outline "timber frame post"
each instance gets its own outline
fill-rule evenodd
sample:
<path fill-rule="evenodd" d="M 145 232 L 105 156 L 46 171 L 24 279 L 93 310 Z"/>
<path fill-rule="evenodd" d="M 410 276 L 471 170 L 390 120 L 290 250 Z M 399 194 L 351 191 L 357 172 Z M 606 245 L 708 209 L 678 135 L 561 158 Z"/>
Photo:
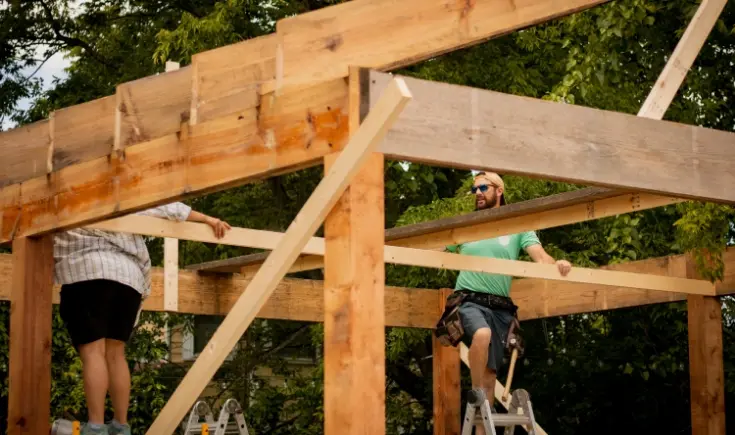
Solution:
<path fill-rule="evenodd" d="M 329 435 L 385 434 L 385 331 L 384 304 L 385 279 L 384 252 L 384 156 L 373 152 L 365 164 L 325 220 L 324 363 L 324 434 Z M 369 70 L 350 67 L 348 105 L 351 135 L 357 131 L 369 108 Z M 332 155 L 325 158 L 325 171 L 334 165 Z"/>
<path fill-rule="evenodd" d="M 30 434 L 39 435 L 49 431 L 51 389 L 52 294 L 54 266 L 53 253 L 53 236 L 48 235 L 41 237 L 24 237 L 13 240 L 13 271 L 12 275 L 9 364 L 8 433 L 12 435 Z"/>
<path fill-rule="evenodd" d="M 433 403 L 434 435 L 459 435 L 461 431 L 462 416 L 461 411 L 461 368 L 460 349 L 451 347 L 443 346 L 432 333 L 433 368 Z M 447 298 L 452 292 L 449 288 L 439 291 L 439 313 L 444 312 Z"/>

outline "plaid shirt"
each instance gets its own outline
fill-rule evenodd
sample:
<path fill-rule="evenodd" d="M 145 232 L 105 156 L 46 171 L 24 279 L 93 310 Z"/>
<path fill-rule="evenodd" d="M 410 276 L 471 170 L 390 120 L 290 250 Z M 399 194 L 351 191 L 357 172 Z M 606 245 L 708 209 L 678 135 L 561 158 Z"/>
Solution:
<path fill-rule="evenodd" d="M 55 280 L 60 285 L 78 282 L 97 279 L 113 280 L 129 286 L 141 293 L 144 299 L 150 294 L 151 282 L 150 274 L 151 262 L 143 236 L 137 234 L 117 233 L 92 229 L 79 228 L 54 235 Z M 185 221 L 192 210 L 189 206 L 178 202 L 142 211 L 136 214 L 145 215 L 179 221 Z"/>

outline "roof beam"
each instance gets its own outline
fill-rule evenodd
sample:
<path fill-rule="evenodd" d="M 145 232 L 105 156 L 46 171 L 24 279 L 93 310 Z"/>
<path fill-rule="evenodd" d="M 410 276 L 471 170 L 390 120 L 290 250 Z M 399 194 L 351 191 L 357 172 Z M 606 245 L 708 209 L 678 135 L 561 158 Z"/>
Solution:
<path fill-rule="evenodd" d="M 581 11 L 607 2 L 609 0 L 525 0 L 521 2 L 513 0 L 493 0 L 448 2 L 444 0 L 354 0 L 281 20 L 276 25 L 279 44 L 276 80 L 265 84 L 262 91 L 269 92 L 278 89 L 296 88 L 347 76 L 350 65 L 383 70 L 388 70 L 416 63 L 452 51 L 470 46 L 518 30 Z"/>
<path fill-rule="evenodd" d="M 387 158 L 468 169 L 488 170 L 583 184 L 617 188 L 731 204 L 735 203 L 735 173 L 731 170 L 735 165 L 735 133 L 643 118 L 631 115 L 410 78 L 405 79 L 416 95 L 381 146 Z M 391 75 L 373 71 L 371 75 L 372 92 L 379 92 Z M 687 174 L 687 183 L 681 183 L 682 173 Z"/>
<path fill-rule="evenodd" d="M 321 163 L 323 157 L 345 143 L 347 138 L 346 84 L 341 80 L 279 98 L 276 103 L 268 99 L 260 100 L 255 89 L 251 91 L 251 108 L 241 110 L 237 113 L 194 125 L 183 123 L 179 132 L 131 146 L 124 150 L 124 158 L 103 157 L 66 167 L 48 176 L 43 176 L 0 189 L 0 242 L 6 242 L 15 237 L 32 235 L 79 226 L 161 204 L 247 183 L 251 181 Z M 291 118 L 310 119 L 311 123 L 303 122 L 283 123 L 280 114 Z"/>

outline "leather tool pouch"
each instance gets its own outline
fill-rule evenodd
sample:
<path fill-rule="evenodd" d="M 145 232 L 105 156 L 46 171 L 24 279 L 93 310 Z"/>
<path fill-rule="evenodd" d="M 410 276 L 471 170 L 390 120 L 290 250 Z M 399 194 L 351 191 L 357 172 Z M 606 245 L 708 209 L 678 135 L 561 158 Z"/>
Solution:
<path fill-rule="evenodd" d="M 459 313 L 459 308 L 466 295 L 461 293 L 453 292 L 448 296 L 444 311 L 436 326 L 434 333 L 441 344 L 448 347 L 456 347 L 461 341 L 464 331 Z"/>

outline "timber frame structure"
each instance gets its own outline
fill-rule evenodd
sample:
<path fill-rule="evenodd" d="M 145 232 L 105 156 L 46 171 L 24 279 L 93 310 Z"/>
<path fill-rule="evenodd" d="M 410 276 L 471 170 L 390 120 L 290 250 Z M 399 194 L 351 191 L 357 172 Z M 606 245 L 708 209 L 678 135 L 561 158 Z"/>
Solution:
<path fill-rule="evenodd" d="M 436 290 L 385 287 L 384 263 L 493 272 L 527 278 L 514 282 L 512 291 L 523 320 L 665 302 L 688 300 L 692 434 L 725 434 L 722 322 L 718 296 L 735 293 L 735 251 L 726 250 L 726 278 L 716 284 L 700 279 L 688 254 L 595 269 L 576 268 L 562 279 L 553 265 L 475 258 L 436 251 L 443 246 L 523 231 L 553 227 L 692 200 L 735 204 L 735 133 L 661 121 L 727 0 L 704 0 L 637 116 L 623 114 L 390 75 L 387 71 L 603 4 L 609 0 L 485 0 L 457 2 L 442 0 L 354 0 L 279 21 L 273 34 L 197 54 L 189 66 L 168 65 L 165 73 L 118 85 L 115 95 L 53 112 L 49 119 L 0 134 L 0 242 L 13 242 L 13 256 L 0 256 L 0 296 L 11 301 L 9 434 L 45 434 L 49 431 L 51 307 L 59 299 L 53 289 L 53 233 L 82 226 L 166 237 L 164 269 L 154 269 L 154 290 L 144 309 L 228 315 L 152 425 L 147 434 L 171 434 L 254 317 L 325 322 L 325 434 L 385 433 L 384 326 L 433 328 L 446 295 Z M 594 187 L 458 217 L 384 231 L 384 158 L 574 182 Z M 325 177 L 284 234 L 236 227 L 219 241 L 204 224 L 172 222 L 130 214 L 143 209 L 324 163 Z M 464 349 L 444 348 L 434 342 L 434 433 L 458 435 L 460 423 L 459 371 Z M 272 252 L 177 270 L 177 239 L 262 248 Z M 283 278 L 290 272 L 324 267 L 325 282 Z M 311 237 L 324 222 L 325 238 Z M 690 174 L 686 184 L 676 182 L 680 173 Z"/>

